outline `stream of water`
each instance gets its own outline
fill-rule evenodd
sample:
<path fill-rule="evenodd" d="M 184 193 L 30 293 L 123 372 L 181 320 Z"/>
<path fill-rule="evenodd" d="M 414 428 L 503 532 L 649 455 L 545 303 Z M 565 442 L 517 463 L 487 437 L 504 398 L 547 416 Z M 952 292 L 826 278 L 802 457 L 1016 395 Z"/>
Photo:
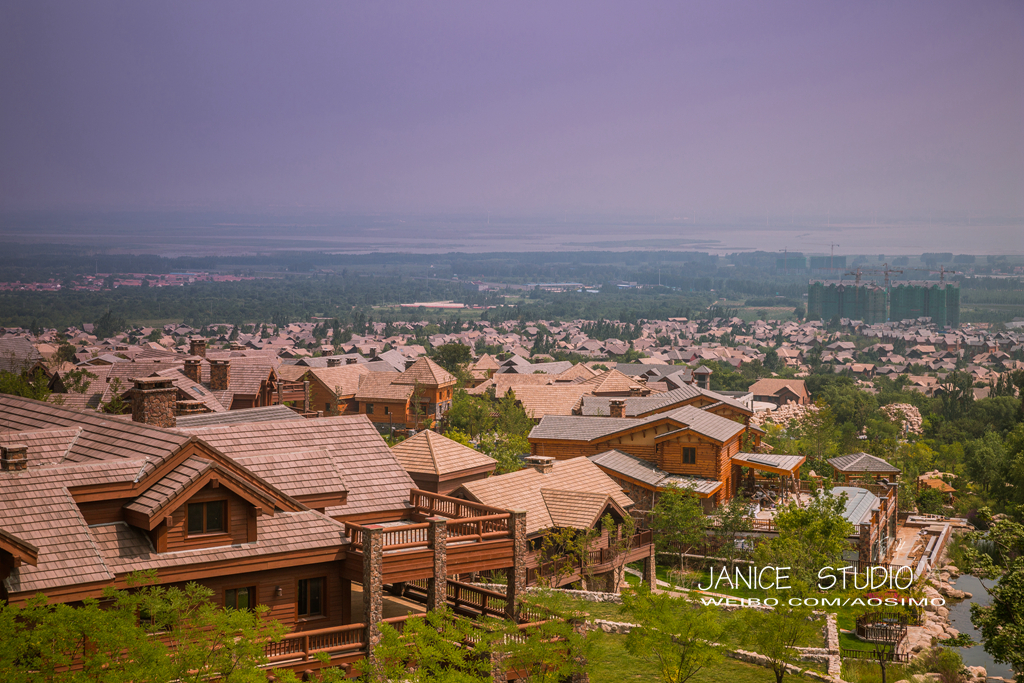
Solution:
<path fill-rule="evenodd" d="M 974 627 L 970 619 L 970 604 L 975 603 L 981 605 L 989 605 L 991 597 L 985 587 L 979 579 L 970 575 L 963 575 L 951 583 L 958 589 L 971 593 L 973 598 L 956 603 L 948 603 L 949 615 L 952 626 L 962 633 L 968 633 L 978 645 L 968 648 L 956 648 L 962 656 L 965 666 L 984 666 L 988 676 L 999 676 L 1013 681 L 1014 676 L 1012 669 L 1005 665 L 996 663 L 980 644 L 980 634 Z"/>

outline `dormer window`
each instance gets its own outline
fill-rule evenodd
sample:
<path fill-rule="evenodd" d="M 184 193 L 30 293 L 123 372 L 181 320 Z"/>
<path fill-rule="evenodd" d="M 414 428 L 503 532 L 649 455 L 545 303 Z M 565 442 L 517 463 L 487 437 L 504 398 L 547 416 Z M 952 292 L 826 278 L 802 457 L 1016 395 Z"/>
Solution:
<path fill-rule="evenodd" d="M 203 534 L 226 532 L 226 500 L 218 500 L 199 503 L 191 503 L 187 505 L 188 531 L 188 536 Z"/>

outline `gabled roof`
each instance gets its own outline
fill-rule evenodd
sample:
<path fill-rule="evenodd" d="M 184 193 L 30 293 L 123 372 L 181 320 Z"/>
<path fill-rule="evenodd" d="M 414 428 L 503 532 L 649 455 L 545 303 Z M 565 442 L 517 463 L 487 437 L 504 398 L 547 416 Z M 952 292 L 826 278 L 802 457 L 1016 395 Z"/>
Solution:
<path fill-rule="evenodd" d="M 570 381 L 578 379 L 583 380 L 590 379 L 599 373 L 583 363 L 579 363 L 555 376 L 556 381 Z"/>
<path fill-rule="evenodd" d="M 573 528 L 582 529 L 591 528 L 600 521 L 606 509 L 610 506 L 623 517 L 627 514 L 608 493 L 542 488 L 541 493 L 553 526 L 557 528 Z"/>
<path fill-rule="evenodd" d="M 748 390 L 755 395 L 775 395 L 784 389 L 788 389 L 797 395 L 803 397 L 808 396 L 804 380 L 800 379 L 789 379 L 765 378 L 759 380 L 752 385 Z"/>
<path fill-rule="evenodd" d="M 519 385 L 512 388 L 515 397 L 521 404 L 528 416 L 536 419 L 549 415 L 572 415 L 579 405 L 586 390 L 579 384 L 567 385 Z"/>
<path fill-rule="evenodd" d="M 420 385 L 428 387 L 435 387 L 455 383 L 457 379 L 443 368 L 429 358 L 421 357 L 400 375 L 393 383 L 405 385 Z"/>
<path fill-rule="evenodd" d="M 854 473 L 861 472 L 898 474 L 902 471 L 881 458 L 861 452 L 836 457 L 829 460 L 829 463 L 839 471 Z"/>
<path fill-rule="evenodd" d="M 872 511 L 879 508 L 879 499 L 873 492 L 858 487 L 836 486 L 831 489 L 831 496 L 838 497 L 846 493 L 847 498 L 843 515 L 845 519 L 855 526 L 854 534 L 858 532 L 857 525 L 870 521 Z"/>
<path fill-rule="evenodd" d="M 667 426 L 672 428 L 657 436 L 658 440 L 671 439 L 688 429 L 723 444 L 746 429 L 746 425 L 688 405 L 671 411 L 655 414 L 645 418 L 625 418 L 570 416 L 547 416 L 530 432 L 529 439 L 550 439 L 584 441 L 591 442 L 613 437 L 641 428 Z"/>
<path fill-rule="evenodd" d="M 604 372 L 589 379 L 582 383 L 592 394 L 627 393 L 634 389 L 648 390 L 646 386 L 638 382 L 616 370 L 612 369 Z"/>
<path fill-rule="evenodd" d="M 306 419 L 286 405 L 275 405 L 253 408 L 241 409 L 216 413 L 177 416 L 175 429 L 184 429 L 267 421 L 300 420 Z"/>
<path fill-rule="evenodd" d="M 328 449 L 316 449 L 307 451 L 283 453 L 275 453 L 235 458 L 236 462 L 289 495 L 298 499 L 311 496 L 336 495 L 341 498 L 348 491 L 337 464 Z"/>
<path fill-rule="evenodd" d="M 806 456 L 769 453 L 738 453 L 732 457 L 732 463 L 762 471 L 773 472 L 777 474 L 795 475 L 806 460 Z"/>
<path fill-rule="evenodd" d="M 530 535 L 555 526 L 543 494 L 545 490 L 586 492 L 607 495 L 623 510 L 630 508 L 634 502 L 623 493 L 620 486 L 587 458 L 575 458 L 569 460 L 555 461 L 550 472 L 542 473 L 531 467 L 514 472 L 464 484 L 452 495 L 463 494 L 470 499 L 492 507 L 526 512 L 526 531 Z"/>
<path fill-rule="evenodd" d="M 310 368 L 306 373 L 313 376 L 329 390 L 338 397 L 355 396 L 360 386 L 360 378 L 364 375 L 368 374 L 372 371 L 365 364 L 354 364 L 331 367 L 322 367 Z"/>
<path fill-rule="evenodd" d="M 67 429 L 47 429 L 17 432 L 0 432 L 0 445 L 20 444 L 26 446 L 29 465 L 33 467 L 46 464 L 54 464 L 62 462 L 82 431 L 82 427 L 74 427 Z"/>
<path fill-rule="evenodd" d="M 493 358 L 490 354 L 482 354 L 470 367 L 471 369 L 478 370 L 496 370 L 501 367 L 497 360 Z"/>
<path fill-rule="evenodd" d="M 441 477 L 480 468 L 489 468 L 492 472 L 497 464 L 495 460 L 477 451 L 430 430 L 425 430 L 395 445 L 391 450 L 406 472 L 418 474 L 431 474 Z"/>
<path fill-rule="evenodd" d="M 410 399 L 415 389 L 414 385 L 408 384 L 399 384 L 395 382 L 400 375 L 399 373 L 387 372 L 376 373 L 372 372 L 359 377 L 359 385 L 354 397 L 359 402 L 382 401 L 406 401 Z"/>
<path fill-rule="evenodd" d="M 657 489 L 674 486 L 691 490 L 701 497 L 708 497 L 716 492 L 725 484 L 721 481 L 668 473 L 649 462 L 618 450 L 613 449 L 587 458 L 606 471 L 628 478 Z"/>
<path fill-rule="evenodd" d="M 1 336 L 0 341 L 0 371 L 4 371 L 19 374 L 30 369 L 36 364 L 43 360 L 42 356 L 32 343 L 26 337 L 8 336 Z"/>
<path fill-rule="evenodd" d="M 231 458 L 242 458 L 263 455 L 269 452 L 285 453 L 323 449 L 329 451 L 348 489 L 347 505 L 335 508 L 327 508 L 327 515 L 340 516 L 371 512 L 404 509 L 408 506 L 409 491 L 416 486 L 365 415 L 327 417 L 309 420 L 250 423 L 184 430 L 196 436 Z"/>

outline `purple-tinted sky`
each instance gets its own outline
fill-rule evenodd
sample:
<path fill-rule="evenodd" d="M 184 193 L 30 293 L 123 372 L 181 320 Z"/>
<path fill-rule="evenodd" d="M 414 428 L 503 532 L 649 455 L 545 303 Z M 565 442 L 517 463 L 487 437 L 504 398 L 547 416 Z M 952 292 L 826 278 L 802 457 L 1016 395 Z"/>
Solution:
<path fill-rule="evenodd" d="M 580 2 L 218 2 L 14 2 L 0 6 L 0 207 L 320 207 L 334 210 L 555 212 L 744 215 L 959 215 L 1020 217 L 1024 207 L 1024 2 L 969 2 Z"/>

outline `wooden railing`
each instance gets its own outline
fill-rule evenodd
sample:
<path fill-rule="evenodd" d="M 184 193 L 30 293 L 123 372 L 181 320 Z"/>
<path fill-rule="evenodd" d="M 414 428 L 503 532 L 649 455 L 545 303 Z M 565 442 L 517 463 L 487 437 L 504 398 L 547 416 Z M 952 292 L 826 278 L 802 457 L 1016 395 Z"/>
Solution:
<path fill-rule="evenodd" d="M 428 516 L 440 516 L 452 518 L 472 518 L 504 513 L 507 514 L 507 510 L 484 505 L 418 489 L 411 489 L 410 494 L 410 502 L 414 514 Z"/>
<path fill-rule="evenodd" d="M 447 534 L 446 544 L 478 542 L 511 537 L 510 520 L 511 515 L 507 511 L 475 517 L 446 519 Z M 417 549 L 425 549 L 429 547 L 428 531 L 431 523 L 419 523 L 388 527 L 382 531 L 384 552 Z M 351 541 L 352 549 L 361 552 L 364 545 L 364 536 L 368 530 L 366 526 L 351 522 L 345 522 L 346 532 Z"/>
<path fill-rule="evenodd" d="M 366 646 L 365 624 L 357 623 L 335 627 L 289 634 L 283 637 L 280 641 L 267 643 L 265 651 L 269 662 L 278 662 L 283 660 L 296 659 L 309 660 L 311 655 L 323 652 L 336 653 L 365 650 Z"/>
<path fill-rule="evenodd" d="M 878 660 L 879 654 L 872 650 L 863 650 L 847 648 L 840 648 L 840 654 L 841 658 L 856 659 Z M 899 653 L 890 650 L 881 653 L 881 657 L 890 662 L 899 662 L 903 663 L 911 661 L 912 653 Z"/>
<path fill-rule="evenodd" d="M 447 597 L 449 602 L 455 606 L 469 606 L 485 614 L 493 616 L 501 616 L 505 615 L 508 602 L 506 595 L 499 592 L 481 588 L 457 581 L 447 580 Z"/>
<path fill-rule="evenodd" d="M 532 583 L 541 578 L 549 577 L 559 574 L 570 576 L 583 571 L 585 563 L 594 573 L 600 573 L 608 569 L 608 565 L 616 559 L 616 554 L 610 547 L 588 549 L 585 559 L 581 557 L 579 562 L 569 558 L 556 558 L 547 562 L 538 562 L 536 566 L 528 569 L 528 583 Z M 644 530 L 633 535 L 630 540 L 628 553 L 653 543 L 653 530 Z"/>

